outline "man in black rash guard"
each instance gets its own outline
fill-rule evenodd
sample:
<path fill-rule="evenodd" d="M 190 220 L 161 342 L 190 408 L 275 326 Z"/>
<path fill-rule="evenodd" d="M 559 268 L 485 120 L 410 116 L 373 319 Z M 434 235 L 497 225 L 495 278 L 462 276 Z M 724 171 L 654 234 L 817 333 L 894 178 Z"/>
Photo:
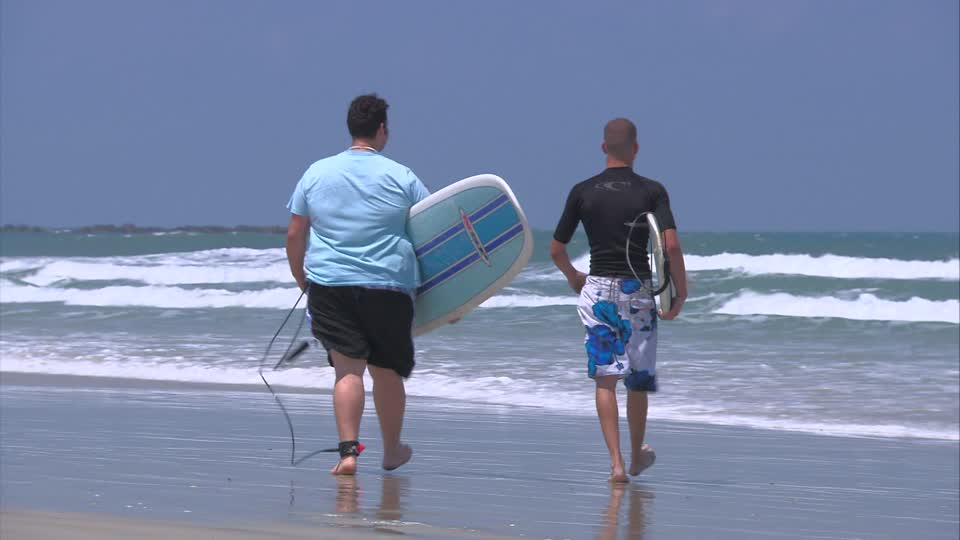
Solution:
<path fill-rule="evenodd" d="M 606 155 L 606 169 L 601 173 L 574 186 L 569 195 L 550 247 L 551 257 L 579 297 L 578 312 L 586 328 L 585 344 L 588 360 L 588 374 L 596 382 L 596 408 L 611 461 L 611 481 L 624 482 L 653 464 L 656 454 L 644 441 L 647 412 L 647 393 L 657 390 L 655 368 L 658 312 L 651 291 L 651 272 L 647 254 L 649 232 L 644 213 L 653 212 L 663 233 L 665 249 L 670 260 L 672 278 L 677 294 L 668 312 L 658 314 L 663 319 L 672 320 L 680 313 L 687 296 L 685 267 L 667 192 L 663 185 L 632 172 L 638 148 L 636 127 L 630 120 L 619 118 L 609 122 L 604 129 L 603 151 Z M 631 465 L 627 471 L 620 451 L 619 420 L 616 385 L 621 378 L 628 390 L 627 410 L 631 437 Z M 566 250 L 566 246 L 581 221 L 588 237 L 591 259 L 589 276 L 573 268 Z M 626 245 L 629 239 L 630 246 L 628 263 Z"/>

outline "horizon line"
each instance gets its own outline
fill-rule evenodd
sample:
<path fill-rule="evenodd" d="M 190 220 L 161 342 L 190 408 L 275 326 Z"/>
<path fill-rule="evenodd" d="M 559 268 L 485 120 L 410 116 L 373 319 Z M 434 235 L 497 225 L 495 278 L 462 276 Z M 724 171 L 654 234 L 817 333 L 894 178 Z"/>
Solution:
<path fill-rule="evenodd" d="M 195 232 L 215 234 L 241 232 L 275 234 L 281 234 L 287 231 L 287 225 L 216 225 L 212 224 L 163 226 L 127 224 L 100 224 L 69 226 L 51 226 L 16 224 L 0 224 L 0 233 L 79 233 L 83 234 L 96 233 L 140 234 L 158 232 Z M 733 233 L 767 233 L 788 234 L 792 233 L 845 234 L 948 234 L 960 235 L 960 230 L 889 230 L 867 229 L 832 230 L 796 229 L 706 229 L 692 228 L 679 230 L 682 233 L 716 233 L 720 234 Z M 542 228 L 534 226 L 533 230 L 539 232 L 551 232 L 552 228 Z M 577 234 L 583 234 L 582 227 L 578 227 Z"/>

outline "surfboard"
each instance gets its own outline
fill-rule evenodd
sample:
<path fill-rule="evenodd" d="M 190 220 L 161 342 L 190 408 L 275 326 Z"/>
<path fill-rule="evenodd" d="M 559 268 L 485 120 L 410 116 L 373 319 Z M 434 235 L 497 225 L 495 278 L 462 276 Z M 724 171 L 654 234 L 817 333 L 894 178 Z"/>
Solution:
<path fill-rule="evenodd" d="M 408 215 L 407 232 L 413 243 L 420 270 L 420 286 L 416 289 L 414 335 L 426 333 L 463 316 L 502 289 L 520 272 L 529 260 L 533 247 L 533 235 L 518 201 L 505 181 L 493 174 L 482 174 L 459 181 L 438 191 L 412 207 Z"/>
<path fill-rule="evenodd" d="M 676 295 L 672 277 L 670 276 L 669 263 L 665 250 L 663 236 L 655 216 L 652 212 L 646 214 L 649 229 L 651 262 L 657 278 L 653 286 L 654 291 L 661 291 L 657 295 L 661 310 L 664 314 L 669 311 L 672 305 L 672 300 Z"/>

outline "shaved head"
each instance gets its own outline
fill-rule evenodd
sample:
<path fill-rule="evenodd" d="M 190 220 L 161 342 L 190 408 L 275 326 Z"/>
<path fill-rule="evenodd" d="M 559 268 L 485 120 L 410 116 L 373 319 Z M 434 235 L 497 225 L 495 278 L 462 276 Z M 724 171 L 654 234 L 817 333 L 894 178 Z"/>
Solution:
<path fill-rule="evenodd" d="M 607 123 L 604 130 L 604 143 L 607 154 L 622 161 L 629 162 L 633 160 L 636 149 L 637 139 L 637 129 L 633 122 L 625 118 L 616 118 Z"/>

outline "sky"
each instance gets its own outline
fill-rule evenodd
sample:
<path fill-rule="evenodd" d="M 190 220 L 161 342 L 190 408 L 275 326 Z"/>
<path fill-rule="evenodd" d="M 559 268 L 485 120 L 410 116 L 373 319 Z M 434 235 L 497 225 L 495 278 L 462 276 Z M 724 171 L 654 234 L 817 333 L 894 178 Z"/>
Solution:
<path fill-rule="evenodd" d="M 634 170 L 667 186 L 679 231 L 960 231 L 960 15 L 956 0 L 835 0 L 485 1 L 141 0 L 0 0 L 0 223 L 56 227 L 130 223 L 146 226 L 218 224 L 285 225 L 289 218 L 285 205 L 298 179 L 311 163 L 350 145 L 344 118 L 352 97 L 374 91 L 389 101 L 390 141 L 384 154 L 410 167 L 432 191 L 473 174 L 495 173 L 508 181 L 535 228 L 553 230 L 570 187 L 605 168 L 600 145 L 605 121 L 622 115 L 638 124 L 640 151 Z"/>

